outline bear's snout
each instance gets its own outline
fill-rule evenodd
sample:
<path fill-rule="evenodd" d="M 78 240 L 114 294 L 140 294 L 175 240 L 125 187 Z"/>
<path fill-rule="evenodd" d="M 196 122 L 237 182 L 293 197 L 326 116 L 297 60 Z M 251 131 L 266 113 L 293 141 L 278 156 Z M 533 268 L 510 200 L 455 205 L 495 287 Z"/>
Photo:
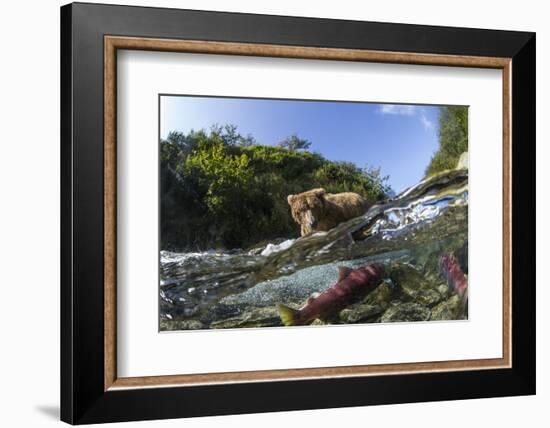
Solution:
<path fill-rule="evenodd" d="M 311 210 L 305 211 L 305 212 L 303 216 L 304 222 L 308 229 L 311 229 L 316 227 L 318 223 L 318 221 L 313 214 Z"/>

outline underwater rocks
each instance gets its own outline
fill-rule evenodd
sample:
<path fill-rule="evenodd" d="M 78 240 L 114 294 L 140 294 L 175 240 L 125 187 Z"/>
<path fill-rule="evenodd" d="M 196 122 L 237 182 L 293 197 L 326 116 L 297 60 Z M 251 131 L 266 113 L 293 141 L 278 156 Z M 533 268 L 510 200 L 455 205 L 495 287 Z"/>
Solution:
<path fill-rule="evenodd" d="M 191 330 L 198 330 L 203 329 L 208 327 L 199 321 L 195 320 L 182 320 L 176 321 L 160 320 L 160 330 L 163 331 Z"/>
<path fill-rule="evenodd" d="M 438 276 L 414 267 L 408 263 L 401 263 L 394 266 L 392 270 L 391 277 L 394 282 L 399 288 L 402 295 L 401 298 L 402 301 L 412 301 L 427 307 L 431 307 L 438 303 L 447 297 L 447 287 L 441 287 L 441 278 Z"/>
<path fill-rule="evenodd" d="M 466 319 L 465 313 L 463 315 L 462 299 L 456 293 L 447 300 L 439 304 L 432 309 L 431 320 L 445 320 Z"/>
<path fill-rule="evenodd" d="M 366 323 L 373 322 L 377 322 L 382 314 L 384 313 L 384 309 L 381 306 L 365 304 L 361 304 L 342 310 L 340 313 L 340 322 L 344 324 Z"/>
<path fill-rule="evenodd" d="M 372 292 L 363 301 L 363 303 L 374 306 L 378 306 L 384 310 L 389 306 L 392 300 L 399 299 L 399 291 L 395 285 L 391 282 L 384 281 Z"/>
<path fill-rule="evenodd" d="M 406 303 L 398 304 L 389 308 L 382 316 L 380 322 L 401 322 L 422 321 L 426 321 L 430 319 L 431 311 L 426 307 L 414 302 L 408 302 Z"/>
<path fill-rule="evenodd" d="M 392 267 L 390 276 L 393 282 L 397 284 L 403 291 L 406 295 L 414 295 L 418 290 L 429 287 L 428 281 L 423 272 L 408 263 L 397 263 Z"/>
<path fill-rule="evenodd" d="M 427 289 L 429 290 L 420 290 L 415 293 L 412 297 L 416 303 L 417 303 L 430 308 L 432 307 L 441 301 L 443 297 L 438 291 Z"/>
<path fill-rule="evenodd" d="M 278 311 L 275 307 L 264 307 L 245 312 L 239 316 L 238 316 L 210 323 L 210 328 L 218 329 L 222 328 L 265 327 L 271 327 L 282 326 Z"/>
<path fill-rule="evenodd" d="M 422 290 L 416 297 L 417 301 L 403 301 L 399 299 L 406 297 L 389 293 L 390 289 L 388 285 L 384 283 L 379 286 L 384 291 L 374 298 L 370 296 L 362 302 L 350 306 L 341 311 L 338 318 L 328 323 L 320 320 L 315 320 L 309 325 L 381 323 L 429 321 L 436 321 L 466 319 L 460 297 L 454 294 L 445 299 L 436 291 Z M 234 305 L 202 319 L 201 321 L 193 320 L 172 321 L 166 320 L 161 320 L 161 330 L 165 331 L 174 330 L 185 330 L 239 328 L 278 327 L 283 325 L 279 316 L 276 306 L 253 307 L 249 306 L 238 306 Z M 386 301 L 389 296 L 394 296 L 391 302 Z"/>

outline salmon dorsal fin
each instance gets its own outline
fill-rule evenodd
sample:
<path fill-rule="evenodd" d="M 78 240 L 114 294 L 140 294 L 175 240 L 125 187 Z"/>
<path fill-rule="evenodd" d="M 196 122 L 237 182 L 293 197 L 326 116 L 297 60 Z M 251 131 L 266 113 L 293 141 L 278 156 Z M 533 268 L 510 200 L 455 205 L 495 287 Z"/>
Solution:
<path fill-rule="evenodd" d="M 351 268 L 343 266 L 340 266 L 339 268 L 338 281 L 340 281 L 344 279 L 349 275 L 352 270 Z"/>

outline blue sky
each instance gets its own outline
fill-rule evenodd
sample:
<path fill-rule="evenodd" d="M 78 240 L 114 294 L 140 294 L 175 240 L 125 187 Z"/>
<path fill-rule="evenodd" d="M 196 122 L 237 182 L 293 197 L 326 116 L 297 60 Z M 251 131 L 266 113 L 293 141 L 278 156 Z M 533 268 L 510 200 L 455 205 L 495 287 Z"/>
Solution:
<path fill-rule="evenodd" d="M 179 96 L 161 96 L 161 107 L 160 130 L 161 138 L 165 138 L 170 131 L 180 131 L 186 133 L 191 130 L 208 129 L 214 124 L 235 124 L 242 135 L 252 134 L 259 144 L 274 145 L 293 133 L 312 142 L 310 150 L 320 153 L 328 159 L 354 162 L 358 167 L 370 166 L 381 167 L 382 174 L 390 176 L 389 183 L 397 193 L 416 183 L 423 177 L 424 171 L 431 157 L 438 147 L 437 128 L 439 108 L 434 106 L 321 101 L 310 101 Z"/>

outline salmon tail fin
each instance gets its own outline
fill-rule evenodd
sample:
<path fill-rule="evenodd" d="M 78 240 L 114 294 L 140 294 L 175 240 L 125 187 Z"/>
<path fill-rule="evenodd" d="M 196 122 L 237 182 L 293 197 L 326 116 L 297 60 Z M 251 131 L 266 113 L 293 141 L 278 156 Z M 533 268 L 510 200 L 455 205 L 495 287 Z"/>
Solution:
<path fill-rule="evenodd" d="M 294 309 L 282 304 L 278 304 L 277 306 L 278 312 L 279 310 L 279 315 L 282 321 L 285 326 L 289 326 L 296 325 L 296 321 L 298 310 Z"/>

